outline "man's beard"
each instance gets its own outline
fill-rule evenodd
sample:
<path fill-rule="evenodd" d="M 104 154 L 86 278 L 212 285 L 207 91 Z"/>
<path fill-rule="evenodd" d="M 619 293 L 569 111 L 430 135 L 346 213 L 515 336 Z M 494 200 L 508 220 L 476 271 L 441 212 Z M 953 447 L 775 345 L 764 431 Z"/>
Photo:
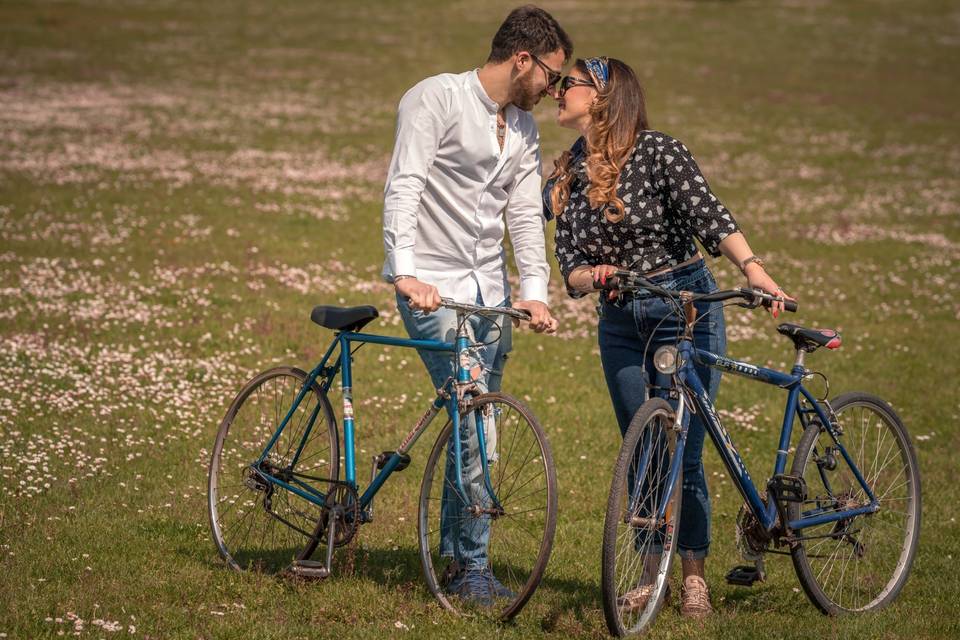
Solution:
<path fill-rule="evenodd" d="M 529 72 L 526 76 L 522 77 L 515 87 L 513 93 L 511 101 L 516 107 L 525 111 L 531 111 L 539 101 L 541 95 L 541 91 L 535 91 L 533 87 L 533 74 Z"/>

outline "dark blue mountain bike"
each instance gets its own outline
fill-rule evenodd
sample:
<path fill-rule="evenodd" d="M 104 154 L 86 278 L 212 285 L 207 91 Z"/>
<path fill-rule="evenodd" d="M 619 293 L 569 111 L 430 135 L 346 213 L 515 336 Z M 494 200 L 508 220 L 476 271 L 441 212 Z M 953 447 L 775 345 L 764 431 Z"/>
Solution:
<path fill-rule="evenodd" d="M 427 460 L 419 495 L 418 532 L 421 562 L 429 589 L 446 609 L 508 619 L 519 612 L 538 586 L 550 554 L 556 523 L 556 477 L 547 436 L 530 410 L 521 401 L 500 392 L 480 393 L 466 365 L 472 347 L 473 322 L 495 322 L 498 317 L 530 320 L 527 312 L 507 307 L 484 307 L 445 301 L 443 305 L 458 313 L 455 341 L 415 340 L 358 332 L 379 314 L 374 307 L 315 307 L 311 319 L 336 334 L 320 363 L 309 373 L 293 367 L 278 367 L 259 374 L 247 383 L 232 402 L 217 433 L 210 465 L 208 505 L 212 536 L 220 554 L 232 568 L 315 578 L 329 577 L 334 549 L 352 541 L 361 524 L 373 520 L 373 499 L 389 477 L 411 465 L 410 451 L 433 420 L 453 400 L 458 409 L 441 429 Z M 447 352 L 456 364 L 456 374 L 445 382 L 396 449 L 372 456 L 368 486 L 360 487 L 356 471 L 354 390 L 352 384 L 352 353 L 365 343 Z M 468 533 L 471 541 L 484 536 L 486 567 L 460 567 L 451 548 L 456 531 Z M 446 583 L 463 571 L 473 571 L 469 578 L 489 582 L 489 601 L 460 598 L 446 589 Z M 328 394 L 339 375 L 342 386 L 343 420 L 342 440 Z M 326 546 L 324 560 L 309 560 L 319 545 Z"/>
<path fill-rule="evenodd" d="M 664 601 L 676 546 L 682 482 L 682 461 L 690 412 L 700 413 L 722 460 L 745 502 L 738 519 L 738 546 L 756 565 L 735 568 L 726 578 L 732 583 L 748 585 L 763 577 L 762 560 L 764 553 L 789 553 L 806 596 L 824 613 L 863 612 L 883 607 L 895 599 L 907 580 L 917 547 L 921 515 L 920 477 L 916 457 L 906 428 L 887 402 L 866 393 L 845 393 L 832 400 L 815 398 L 802 382 L 813 374 L 804 365 L 804 357 L 820 347 L 839 348 L 841 340 L 838 332 L 782 323 L 777 330 L 793 341 L 797 358 L 789 374 L 723 357 L 695 347 L 692 338 L 697 312 L 693 302 L 740 300 L 743 307 L 769 306 L 775 298 L 757 290 L 739 289 L 697 294 L 660 288 L 634 272 L 619 271 L 609 288 L 658 296 L 676 305 L 677 316 L 684 319 L 677 344 L 660 347 L 652 356 L 658 379 L 653 388 L 659 391 L 639 408 L 627 431 L 616 463 L 605 520 L 602 560 L 602 587 L 605 615 L 610 633 L 620 636 L 641 633 L 650 628 Z M 754 483 L 695 370 L 695 362 L 779 387 L 788 394 L 772 475 L 762 493 Z M 803 428 L 788 472 L 787 466 L 795 420 Z M 787 300 L 787 310 L 796 311 L 796 303 Z"/>

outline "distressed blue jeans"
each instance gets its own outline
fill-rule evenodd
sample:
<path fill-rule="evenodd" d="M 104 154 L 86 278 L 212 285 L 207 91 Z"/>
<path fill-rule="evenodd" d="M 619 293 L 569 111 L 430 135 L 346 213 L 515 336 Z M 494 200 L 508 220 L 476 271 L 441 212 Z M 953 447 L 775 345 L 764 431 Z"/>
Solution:
<path fill-rule="evenodd" d="M 466 514 L 465 506 L 453 488 L 456 484 L 456 470 L 452 437 L 460 437 L 462 485 L 471 503 L 488 504 L 489 498 L 484 482 L 474 413 L 460 424 L 459 434 L 451 435 L 445 469 L 445 479 L 441 505 L 441 556 L 453 559 L 468 568 L 482 568 L 488 565 L 489 516 L 478 517 Z M 479 365 L 482 371 L 476 381 L 480 393 L 499 390 L 506 357 L 511 348 L 511 322 L 500 315 L 496 319 L 471 316 L 467 323 L 472 342 L 482 346 L 472 348 L 468 364 L 469 368 Z M 429 339 L 455 343 L 457 330 L 455 311 L 443 307 L 429 314 L 411 309 L 406 299 L 397 295 L 397 306 L 408 334 L 414 339 Z M 427 369 L 435 388 L 439 388 L 448 378 L 455 375 L 453 354 L 433 351 L 418 351 Z M 457 408 L 455 396 L 447 404 L 448 415 L 452 417 Z M 484 302 L 478 292 L 476 304 L 483 306 Z M 507 306 L 510 301 L 506 300 L 495 306 Z"/>
<path fill-rule="evenodd" d="M 600 317 L 598 333 L 601 361 L 621 435 L 625 434 L 633 416 L 650 394 L 650 384 L 657 381 L 657 372 L 653 365 L 653 355 L 661 345 L 676 344 L 683 320 L 667 301 L 638 292 L 637 297 L 614 302 L 602 301 L 599 309 Z M 683 483 L 678 538 L 678 552 L 685 558 L 698 559 L 707 556 L 710 543 L 710 499 L 702 462 L 702 455 L 705 427 L 700 414 L 689 414 L 690 424 L 683 456 Z M 721 355 L 726 353 L 725 323 L 721 303 L 697 303 L 699 322 L 695 325 L 694 342 L 696 347 Z M 663 288 L 704 293 L 715 291 L 717 286 L 703 260 L 649 279 Z M 701 365 L 694 366 L 713 402 L 716 397 L 720 380 L 720 371 Z"/>

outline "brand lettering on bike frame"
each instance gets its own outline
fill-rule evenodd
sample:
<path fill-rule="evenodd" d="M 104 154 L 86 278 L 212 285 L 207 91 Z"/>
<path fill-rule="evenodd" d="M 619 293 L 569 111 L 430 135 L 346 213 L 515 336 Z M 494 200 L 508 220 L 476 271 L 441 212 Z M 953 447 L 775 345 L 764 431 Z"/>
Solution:
<path fill-rule="evenodd" d="M 401 454 L 406 453 L 436 416 L 443 407 L 443 400 L 442 396 L 438 394 L 438 398 L 430 405 L 425 413 L 420 418 L 398 447 L 397 452 Z"/>
<path fill-rule="evenodd" d="M 751 481 L 749 473 L 734 446 L 731 438 L 728 432 L 722 424 L 710 401 L 706 390 L 702 388 L 698 394 L 700 402 L 698 403 L 701 409 L 705 409 L 710 421 L 720 438 L 731 460 L 737 464 L 741 477 L 749 482 Z"/>
<path fill-rule="evenodd" d="M 760 370 L 757 366 L 733 360 L 718 356 L 717 360 L 713 366 L 729 372 L 755 378 L 760 376 Z"/>

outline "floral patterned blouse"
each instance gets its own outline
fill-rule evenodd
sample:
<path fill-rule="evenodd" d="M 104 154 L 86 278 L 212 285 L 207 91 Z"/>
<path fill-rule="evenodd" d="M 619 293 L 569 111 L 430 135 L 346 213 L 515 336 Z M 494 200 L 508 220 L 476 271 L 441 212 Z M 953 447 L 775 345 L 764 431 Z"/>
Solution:
<path fill-rule="evenodd" d="M 731 214 L 712 192 L 689 151 L 681 142 L 664 133 L 648 130 L 638 134 L 636 147 L 622 168 L 616 194 L 624 201 L 625 217 L 617 223 L 607 221 L 602 209 L 592 209 L 589 204 L 584 139 L 580 138 L 572 147 L 574 176 L 569 200 L 557 219 L 555 244 L 557 258 L 565 283 L 576 266 L 608 264 L 644 272 L 680 264 L 696 255 L 695 237 L 711 256 L 721 256 L 718 245 L 727 236 L 740 230 Z M 545 212 L 548 219 L 553 217 L 549 195 L 555 180 L 549 180 L 543 192 Z M 568 288 L 568 293 L 575 298 L 584 295 Z"/>

